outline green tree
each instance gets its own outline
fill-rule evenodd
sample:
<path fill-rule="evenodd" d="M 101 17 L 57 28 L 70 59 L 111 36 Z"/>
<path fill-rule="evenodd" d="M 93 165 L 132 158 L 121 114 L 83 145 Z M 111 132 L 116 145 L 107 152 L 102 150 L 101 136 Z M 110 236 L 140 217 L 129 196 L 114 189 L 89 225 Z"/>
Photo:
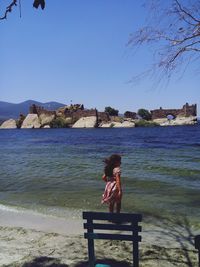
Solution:
<path fill-rule="evenodd" d="M 105 107 L 105 112 L 106 112 L 111 116 L 118 116 L 119 111 L 109 106 L 107 107 Z"/>
<path fill-rule="evenodd" d="M 151 120 L 151 114 L 148 110 L 144 109 L 139 109 L 138 111 L 138 115 L 143 119 L 149 121 L 147 120 Z"/>
<path fill-rule="evenodd" d="M 137 115 L 135 112 L 127 111 L 124 113 L 124 117 L 127 118 L 129 118 L 136 119 L 136 115 Z"/>

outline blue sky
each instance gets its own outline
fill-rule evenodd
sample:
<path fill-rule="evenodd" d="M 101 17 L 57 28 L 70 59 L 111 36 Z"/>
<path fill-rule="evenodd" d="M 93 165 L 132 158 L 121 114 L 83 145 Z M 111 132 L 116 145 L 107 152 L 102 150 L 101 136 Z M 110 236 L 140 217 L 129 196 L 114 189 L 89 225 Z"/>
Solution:
<path fill-rule="evenodd" d="M 31 99 L 43 102 L 56 101 L 67 104 L 74 103 L 83 103 L 86 108 L 96 108 L 103 111 L 105 106 L 111 106 L 118 109 L 122 113 L 128 110 L 136 111 L 140 108 L 155 109 L 160 107 L 167 108 L 179 108 L 186 103 L 200 105 L 200 93 L 199 86 L 200 74 L 197 70 L 197 63 L 188 69 L 181 78 L 178 76 L 173 78 L 167 87 L 155 87 L 155 79 L 144 79 L 138 83 L 130 83 L 132 77 L 142 72 L 152 65 L 152 51 L 145 47 L 136 53 L 131 47 L 127 45 L 131 33 L 144 23 L 146 14 L 139 0 L 71 0 L 47 1 L 45 10 L 37 10 L 32 7 L 33 0 L 21 0 L 22 8 L 22 18 L 19 17 L 19 11 L 17 7 L 8 15 L 8 19 L 0 22 L 1 43 L 0 86 L 0 100 L 15 103 L 19 103 L 26 100 Z M 1 1 L 0 7 L 1 11 L 5 9 L 5 4 L 11 1 Z"/>

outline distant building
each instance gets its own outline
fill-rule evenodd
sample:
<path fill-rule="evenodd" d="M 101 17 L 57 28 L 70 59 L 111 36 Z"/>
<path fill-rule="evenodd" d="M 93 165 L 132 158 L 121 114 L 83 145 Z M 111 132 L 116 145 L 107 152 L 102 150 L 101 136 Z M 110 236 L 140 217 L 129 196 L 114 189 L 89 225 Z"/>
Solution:
<path fill-rule="evenodd" d="M 178 116 L 182 117 L 197 116 L 197 106 L 195 103 L 194 105 L 190 105 L 187 103 L 180 109 L 163 109 L 161 106 L 160 109 L 151 110 L 152 119 L 155 119 L 166 118 L 170 115 L 174 117 L 175 119 Z"/>

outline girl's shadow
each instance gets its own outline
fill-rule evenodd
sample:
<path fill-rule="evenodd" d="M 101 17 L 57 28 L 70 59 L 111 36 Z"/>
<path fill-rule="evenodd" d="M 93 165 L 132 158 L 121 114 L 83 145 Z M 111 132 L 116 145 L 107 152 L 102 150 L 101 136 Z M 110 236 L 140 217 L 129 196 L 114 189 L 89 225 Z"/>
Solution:
<path fill-rule="evenodd" d="M 43 256 L 45 257 L 38 257 L 34 259 L 30 262 L 25 263 L 21 266 L 24 267 L 69 267 L 68 265 L 60 263 L 60 260 L 55 258 L 47 257 Z"/>

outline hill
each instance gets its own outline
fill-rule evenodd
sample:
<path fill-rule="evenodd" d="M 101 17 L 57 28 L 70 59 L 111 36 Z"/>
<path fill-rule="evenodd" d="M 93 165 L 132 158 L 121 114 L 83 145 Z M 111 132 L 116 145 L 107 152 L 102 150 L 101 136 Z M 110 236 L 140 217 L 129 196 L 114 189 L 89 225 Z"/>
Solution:
<path fill-rule="evenodd" d="M 65 106 L 66 105 L 61 103 L 55 102 L 48 102 L 44 103 L 33 100 L 28 100 L 21 103 L 17 104 L 0 101 L 0 120 L 4 120 L 9 119 L 11 118 L 16 119 L 18 118 L 20 113 L 24 114 L 24 115 L 28 114 L 29 110 L 29 107 L 33 104 L 44 107 L 44 109 L 51 110 L 55 110 L 63 106 Z"/>

